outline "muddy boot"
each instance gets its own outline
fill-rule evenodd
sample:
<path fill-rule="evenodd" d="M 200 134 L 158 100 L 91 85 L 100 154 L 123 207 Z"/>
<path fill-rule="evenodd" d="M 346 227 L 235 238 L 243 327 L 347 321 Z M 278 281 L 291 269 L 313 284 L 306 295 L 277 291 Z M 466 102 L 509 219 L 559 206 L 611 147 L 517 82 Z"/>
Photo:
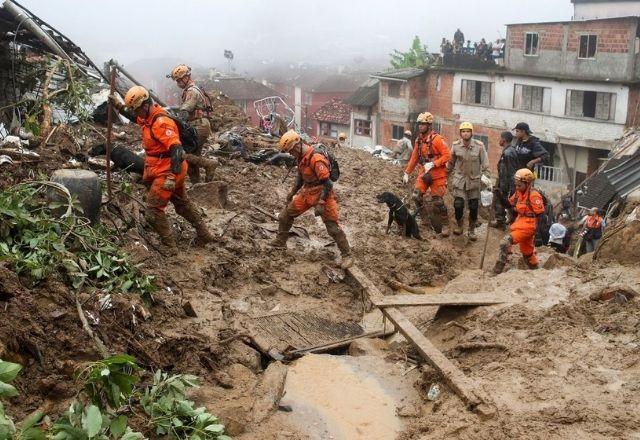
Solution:
<path fill-rule="evenodd" d="M 463 232 L 463 221 L 461 218 L 460 220 L 456 220 L 456 225 L 454 229 L 453 230 L 453 234 L 457 235 L 461 235 Z"/>
<path fill-rule="evenodd" d="M 344 232 L 337 222 L 327 221 L 325 224 L 328 233 L 334 240 L 341 254 L 341 259 L 340 266 L 342 269 L 346 269 L 352 266 L 354 262 L 352 255 L 351 257 L 350 246 L 346 236 Z"/>
<path fill-rule="evenodd" d="M 205 163 L 204 168 L 206 173 L 205 178 L 205 182 L 209 182 L 213 181 L 215 175 L 215 171 L 219 165 L 219 161 L 218 160 L 214 158 L 210 159 L 202 158 Z"/>
<path fill-rule="evenodd" d="M 270 244 L 272 247 L 286 249 L 286 245 L 289 235 L 289 231 L 293 225 L 294 218 L 289 216 L 286 212 L 286 209 L 279 214 L 278 218 L 279 223 L 278 232 L 276 237 Z"/>
<path fill-rule="evenodd" d="M 449 236 L 450 235 L 449 230 L 449 221 L 447 216 L 446 221 L 443 217 L 442 221 L 441 230 L 440 234 L 442 238 L 445 238 Z"/>
<path fill-rule="evenodd" d="M 501 260 L 497 260 L 495 264 L 493 269 L 492 272 L 495 275 L 497 275 L 503 272 L 505 267 L 505 262 Z"/>
<path fill-rule="evenodd" d="M 176 212 L 188 221 L 193 226 L 197 233 L 196 240 L 196 245 L 201 246 L 211 242 L 215 241 L 215 237 L 210 233 L 195 205 L 191 202 L 188 202 L 182 206 L 175 205 Z"/>
<path fill-rule="evenodd" d="M 157 211 L 149 208 L 145 213 L 145 217 L 148 223 L 159 236 L 162 245 L 166 248 L 162 250 L 171 255 L 177 253 L 177 247 L 175 237 L 172 230 L 165 213 Z"/>
<path fill-rule="evenodd" d="M 473 241 L 477 241 L 477 236 L 475 233 L 476 223 L 472 221 L 470 221 L 469 224 L 468 236 L 469 240 Z"/>
<path fill-rule="evenodd" d="M 523 256 L 523 259 L 525 264 L 527 268 L 531 270 L 535 270 L 539 267 L 537 262 L 533 263 L 530 263 L 529 258 L 530 260 L 531 256 Z"/>
<path fill-rule="evenodd" d="M 187 172 L 190 180 L 192 184 L 200 183 L 200 163 L 201 157 L 191 154 L 185 154 L 185 158 L 189 166 Z"/>

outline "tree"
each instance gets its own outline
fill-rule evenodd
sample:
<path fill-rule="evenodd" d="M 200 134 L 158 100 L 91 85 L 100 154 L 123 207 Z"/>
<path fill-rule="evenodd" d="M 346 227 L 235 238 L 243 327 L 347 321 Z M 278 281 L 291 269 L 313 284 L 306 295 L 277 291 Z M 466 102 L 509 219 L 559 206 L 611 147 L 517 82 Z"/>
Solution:
<path fill-rule="evenodd" d="M 427 46 L 423 44 L 418 36 L 415 36 L 410 49 L 406 52 L 402 52 L 396 49 L 394 51 L 390 56 L 391 58 L 390 62 L 393 68 L 422 67 L 428 66 L 434 61 L 434 57 L 427 52 Z"/>

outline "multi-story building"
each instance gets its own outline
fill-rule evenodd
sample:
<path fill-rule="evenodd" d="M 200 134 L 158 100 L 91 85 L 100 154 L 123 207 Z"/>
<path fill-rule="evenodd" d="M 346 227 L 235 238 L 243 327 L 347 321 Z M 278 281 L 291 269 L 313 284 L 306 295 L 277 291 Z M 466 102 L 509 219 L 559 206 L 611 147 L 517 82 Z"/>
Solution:
<path fill-rule="evenodd" d="M 493 65 L 479 66 L 443 65 L 408 72 L 394 71 L 372 75 L 380 80 L 381 144 L 391 147 L 395 130 L 399 133 L 403 126 L 411 126 L 416 112 L 428 110 L 435 114 L 436 127 L 451 143 L 457 136 L 456 124 L 467 120 L 474 124 L 476 136 L 485 142 L 494 170 L 500 155 L 498 143 L 500 132 L 511 129 L 519 122 L 527 122 L 551 154 L 550 162 L 538 170 L 543 185 L 549 190 L 563 190 L 568 184 L 577 185 L 597 169 L 608 154 L 615 140 L 621 137 L 627 127 L 637 125 L 640 105 L 640 17 L 632 16 L 538 23 L 521 23 L 507 25 L 504 67 Z M 636 2 L 574 0 L 577 15 L 597 14 L 608 9 L 603 4 L 640 4 Z"/>

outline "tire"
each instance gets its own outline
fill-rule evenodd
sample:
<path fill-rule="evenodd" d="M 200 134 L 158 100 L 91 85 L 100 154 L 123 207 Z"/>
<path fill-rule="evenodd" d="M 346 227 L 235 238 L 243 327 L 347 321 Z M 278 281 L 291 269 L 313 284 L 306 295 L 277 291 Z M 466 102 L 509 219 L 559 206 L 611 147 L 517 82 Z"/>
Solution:
<path fill-rule="evenodd" d="M 79 204 L 83 211 L 82 215 L 90 220 L 91 224 L 95 224 L 99 223 L 101 203 L 101 188 L 100 181 L 96 173 L 86 170 L 65 170 L 57 170 L 52 174 L 51 181 L 61 184 L 67 188 L 72 196 L 78 200 Z M 47 195 L 51 201 L 57 201 L 66 202 L 66 198 L 54 190 L 50 190 Z"/>

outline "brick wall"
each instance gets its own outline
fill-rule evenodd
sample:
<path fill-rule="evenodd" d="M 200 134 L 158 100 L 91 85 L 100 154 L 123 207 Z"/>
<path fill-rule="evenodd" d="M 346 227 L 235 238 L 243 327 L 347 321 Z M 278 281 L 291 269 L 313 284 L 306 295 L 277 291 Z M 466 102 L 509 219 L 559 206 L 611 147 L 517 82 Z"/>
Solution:
<path fill-rule="evenodd" d="M 597 51 L 605 53 L 625 53 L 629 51 L 630 43 L 635 37 L 635 19 L 620 19 L 618 20 L 603 20 L 549 24 L 533 24 L 509 25 L 507 31 L 509 48 L 518 49 L 524 49 L 526 32 L 537 32 L 539 36 L 538 50 L 548 50 L 563 51 L 562 45 L 566 27 L 568 33 L 567 48 L 568 52 L 578 52 L 580 35 L 588 33 L 598 35 Z"/>
<path fill-rule="evenodd" d="M 579 48 L 580 35 L 588 33 L 597 35 L 598 39 L 597 44 L 597 52 L 610 53 L 627 53 L 629 49 L 630 40 L 636 36 L 632 34 L 633 28 L 633 22 L 626 20 L 622 21 L 609 20 L 605 21 L 585 22 L 577 22 L 569 26 L 569 30 L 567 46 L 567 50 L 571 52 L 577 52 Z"/>
<path fill-rule="evenodd" d="M 454 73 L 441 71 L 442 72 L 432 71 L 427 78 L 427 109 L 439 118 L 452 119 L 453 117 L 452 105 L 453 97 L 453 89 Z"/>
<path fill-rule="evenodd" d="M 510 48 L 524 49 L 526 32 L 538 32 L 538 48 L 542 50 L 562 50 L 562 46 L 564 30 L 562 24 L 528 24 L 526 25 L 512 25 L 508 27 L 508 36 L 507 40 Z"/>

